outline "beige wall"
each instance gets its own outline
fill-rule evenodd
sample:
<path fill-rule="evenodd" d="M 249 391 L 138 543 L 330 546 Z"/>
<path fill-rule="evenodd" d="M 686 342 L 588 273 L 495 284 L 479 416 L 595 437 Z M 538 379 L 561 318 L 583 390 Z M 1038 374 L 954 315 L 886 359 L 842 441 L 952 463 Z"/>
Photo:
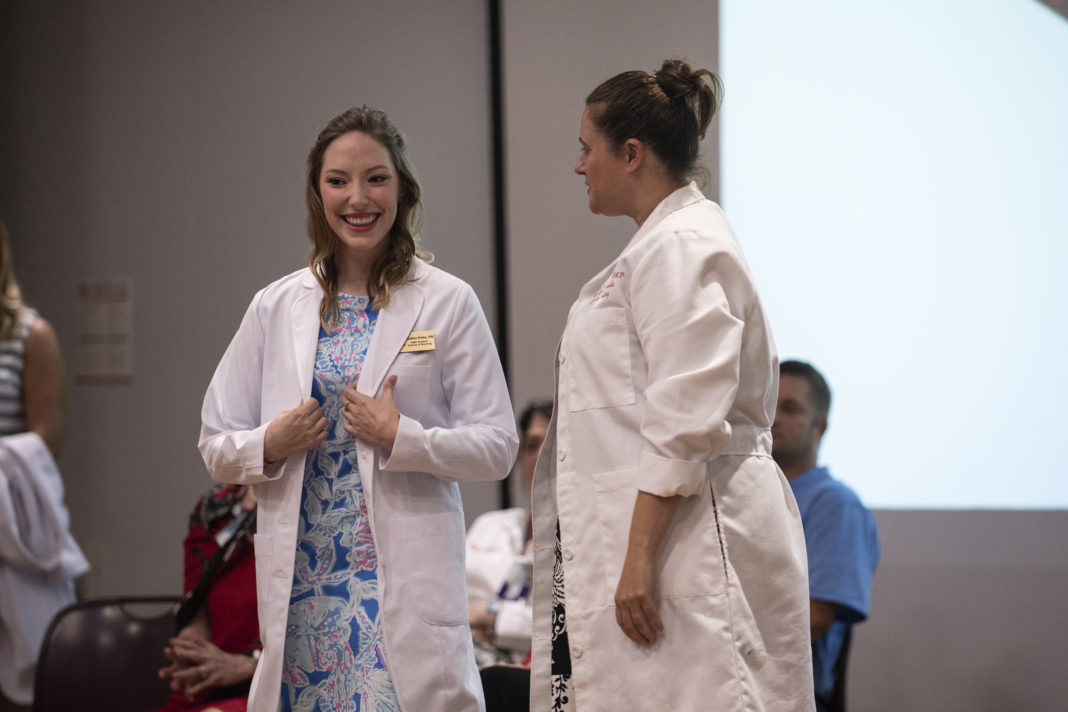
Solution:
<path fill-rule="evenodd" d="M 1068 540 L 1068 511 L 1000 511 L 884 510 L 875 512 L 884 550 L 873 585 L 871 618 L 856 629 L 847 690 L 850 712 L 953 712 L 1058 711 L 1066 709 L 1068 682 L 1063 671 L 1068 655 L 1068 608 L 1063 601 L 1068 588 L 1068 562 L 1064 542 Z"/>
<path fill-rule="evenodd" d="M 74 530 L 94 566 L 82 584 L 85 594 L 174 591 L 180 587 L 180 547 L 189 508 L 209 481 L 196 448 L 201 400 L 209 379 L 255 290 L 306 263 L 308 244 L 304 229 L 303 174 L 307 149 L 327 119 L 351 105 L 368 104 L 385 109 L 410 140 L 410 154 L 426 187 L 424 239 L 440 266 L 473 283 L 493 324 L 496 315 L 492 266 L 487 28 L 483 1 L 469 0 L 445 3 L 265 2 L 18 1 L 0 5 L 1 52 L 0 213 L 12 229 L 18 273 L 29 298 L 55 325 L 72 367 L 75 356 L 75 285 L 86 280 L 127 276 L 134 284 L 134 379 L 129 386 L 72 386 L 67 444 L 62 458 Z M 495 506 L 497 489 L 489 485 L 467 499 L 475 512 Z"/>
<path fill-rule="evenodd" d="M 530 398 L 551 393 L 553 356 L 570 304 L 584 283 L 619 253 L 637 227 L 627 218 L 607 218 L 589 213 L 583 178 L 572 172 L 578 156 L 579 123 L 586 95 L 602 81 L 622 71 L 636 69 L 655 70 L 666 57 L 682 57 L 699 66 L 715 68 L 717 55 L 716 3 L 705 0 L 674 0 L 667 4 L 595 0 L 579 3 L 563 0 L 515 1 L 504 3 L 506 150 L 508 215 L 512 387 L 517 409 Z M 714 120 L 706 145 L 710 147 L 705 164 L 715 173 L 718 167 L 715 148 L 718 120 Z M 718 187 L 714 180 L 709 193 L 714 196 Z"/>

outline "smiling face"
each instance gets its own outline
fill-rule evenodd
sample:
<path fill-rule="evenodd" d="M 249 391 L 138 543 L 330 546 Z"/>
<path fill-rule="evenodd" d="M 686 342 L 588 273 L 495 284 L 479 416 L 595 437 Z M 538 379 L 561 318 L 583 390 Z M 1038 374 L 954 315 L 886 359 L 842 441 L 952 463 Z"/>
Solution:
<path fill-rule="evenodd" d="M 327 222 L 340 241 L 338 256 L 359 259 L 369 265 L 387 249 L 390 231 L 396 218 L 400 183 L 395 166 L 388 149 L 369 135 L 359 131 L 351 131 L 338 137 L 325 149 L 318 185 Z"/>
<path fill-rule="evenodd" d="M 581 148 L 580 156 L 574 168 L 574 172 L 585 177 L 591 212 L 608 216 L 629 215 L 629 202 L 624 179 L 627 173 L 625 168 L 626 164 L 623 151 L 613 148 L 602 132 L 596 127 L 590 114 L 590 106 L 582 114 L 579 137 Z"/>

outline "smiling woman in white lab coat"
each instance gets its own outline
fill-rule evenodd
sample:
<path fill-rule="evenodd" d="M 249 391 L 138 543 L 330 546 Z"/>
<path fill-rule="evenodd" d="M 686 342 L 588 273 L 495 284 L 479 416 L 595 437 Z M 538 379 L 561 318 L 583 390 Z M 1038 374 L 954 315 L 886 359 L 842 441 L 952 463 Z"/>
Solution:
<path fill-rule="evenodd" d="M 770 431 L 777 391 L 777 358 L 768 326 L 743 255 L 721 211 L 690 182 L 702 138 L 718 103 L 718 80 L 709 72 L 672 59 L 657 72 L 630 71 L 606 81 L 588 96 L 580 127 L 581 153 L 574 170 L 585 178 L 591 212 L 632 217 L 640 228 L 618 257 L 583 287 L 570 311 L 557 355 L 555 413 L 537 466 L 533 488 L 535 565 L 531 709 L 791 711 L 813 709 L 804 536 L 790 488 L 770 456 Z"/>
<path fill-rule="evenodd" d="M 483 706 L 468 624 L 464 571 L 464 520 L 457 481 L 502 479 L 511 468 L 518 442 L 504 378 L 485 317 L 471 287 L 418 258 L 416 236 L 420 189 L 406 156 L 404 140 L 382 112 L 363 107 L 336 116 L 319 135 L 309 156 L 306 194 L 312 265 L 264 287 L 254 298 L 209 387 L 203 406 L 200 451 L 215 480 L 256 486 L 259 506 L 255 551 L 262 654 L 249 696 L 250 711 L 333 709 L 474 712 Z"/>

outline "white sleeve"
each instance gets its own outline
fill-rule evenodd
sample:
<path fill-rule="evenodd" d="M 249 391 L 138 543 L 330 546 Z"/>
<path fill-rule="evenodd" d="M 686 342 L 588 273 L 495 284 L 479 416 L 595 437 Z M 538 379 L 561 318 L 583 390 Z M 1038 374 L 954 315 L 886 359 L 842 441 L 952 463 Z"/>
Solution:
<path fill-rule="evenodd" d="M 489 512 L 475 519 L 468 532 L 465 543 L 466 555 L 466 580 L 469 601 L 473 603 L 494 600 L 501 585 L 501 570 L 508 565 L 502 563 L 503 558 L 509 554 L 502 545 L 508 533 L 497 524 L 497 513 Z"/>
<path fill-rule="evenodd" d="M 745 304 L 732 304 L 728 296 L 752 294 L 747 271 L 732 252 L 711 247 L 709 235 L 683 231 L 666 235 L 662 245 L 637 264 L 632 276 L 631 307 L 637 336 L 649 362 L 646 406 L 640 429 L 643 440 L 638 489 L 658 496 L 693 495 L 706 485 L 707 461 L 718 455 L 730 441 L 731 429 L 727 419 L 737 396 L 744 322 L 738 314 L 744 312 Z"/>
<path fill-rule="evenodd" d="M 509 395 L 492 335 L 473 290 L 467 285 L 450 322 L 448 332 L 442 342 L 446 350 L 442 366 L 442 377 L 450 412 L 450 427 L 423 427 L 419 422 L 402 415 L 392 451 L 382 465 L 383 470 L 426 472 L 451 481 L 479 481 L 496 480 L 507 476 L 518 450 L 518 442 Z"/>
<path fill-rule="evenodd" d="M 529 597 L 525 600 L 515 601 L 501 601 L 499 610 L 494 625 L 494 642 L 498 647 L 510 650 L 521 651 L 527 651 L 531 649 L 532 635 L 532 607 Z"/>
<path fill-rule="evenodd" d="M 202 407 L 202 424 L 198 446 L 209 473 L 216 481 L 240 484 L 253 484 L 276 478 L 281 474 L 283 461 L 265 467 L 263 451 L 266 423 L 260 423 L 264 337 L 257 311 L 262 292 L 253 299 L 240 326 L 223 356 L 208 387 Z"/>

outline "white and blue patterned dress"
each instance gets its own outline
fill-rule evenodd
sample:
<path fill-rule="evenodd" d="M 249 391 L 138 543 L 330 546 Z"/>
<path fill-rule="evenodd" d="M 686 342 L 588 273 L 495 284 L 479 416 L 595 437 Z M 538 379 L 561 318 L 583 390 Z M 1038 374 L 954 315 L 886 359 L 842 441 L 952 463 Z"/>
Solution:
<path fill-rule="evenodd" d="M 399 706 L 385 657 L 377 584 L 377 558 L 352 436 L 344 430 L 342 392 L 359 377 L 378 314 L 369 304 L 369 298 L 343 294 L 339 295 L 340 325 L 329 333 L 320 326 L 312 390 L 330 424 L 328 439 L 308 453 L 305 468 L 293 582 L 286 633 L 281 699 L 283 712 L 318 712 L 397 711 Z"/>

